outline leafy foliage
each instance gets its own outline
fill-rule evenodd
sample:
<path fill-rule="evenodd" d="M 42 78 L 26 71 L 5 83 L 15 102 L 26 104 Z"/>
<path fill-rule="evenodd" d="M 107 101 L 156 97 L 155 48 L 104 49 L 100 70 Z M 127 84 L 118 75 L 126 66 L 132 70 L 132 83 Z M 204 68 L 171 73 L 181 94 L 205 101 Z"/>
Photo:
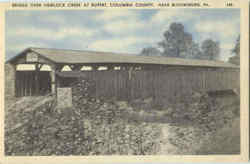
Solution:
<path fill-rule="evenodd" d="M 174 147 L 174 154 L 207 154 L 215 152 L 222 153 L 238 153 L 240 144 L 239 139 L 239 124 L 233 124 L 233 120 L 239 118 L 239 98 L 233 94 L 231 97 L 227 95 L 225 101 L 222 97 L 211 96 L 206 93 L 201 93 L 195 92 L 190 95 L 176 95 L 175 100 L 168 101 L 157 108 L 153 98 L 149 98 L 142 100 L 137 100 L 129 104 L 126 102 L 120 102 L 103 98 L 99 99 L 94 98 L 95 84 L 91 81 L 84 79 L 79 79 L 72 87 L 74 107 L 68 108 L 57 108 L 54 100 L 48 99 L 33 109 L 31 103 L 30 107 L 24 106 L 25 109 L 9 111 L 7 115 L 13 118 L 6 117 L 7 125 L 5 129 L 5 155 L 116 155 L 140 155 L 169 154 L 167 146 Z M 218 145 L 223 146 L 223 149 L 213 145 L 213 141 Z M 38 101 L 37 98 L 32 101 Z M 232 136 L 234 132 L 238 133 Z"/>
<path fill-rule="evenodd" d="M 232 52 L 236 54 L 236 55 L 240 55 L 240 35 L 239 35 L 236 41 L 235 47 L 232 49 Z"/>
<path fill-rule="evenodd" d="M 106 155 L 110 154 L 131 155 L 139 155 L 154 154 L 158 152 L 159 146 L 159 142 L 157 141 L 160 135 L 160 129 L 157 125 L 139 122 L 134 120 L 127 119 L 123 117 L 126 111 L 122 106 L 112 102 L 96 99 L 91 96 L 93 89 L 95 89 L 95 85 L 84 79 L 80 79 L 79 82 L 73 85 L 73 99 L 75 107 L 62 109 L 56 108 L 53 101 L 47 103 L 39 107 L 34 110 L 21 113 L 18 113 L 18 117 L 25 121 L 20 128 L 5 133 L 6 138 L 5 145 L 5 151 L 6 155 Z"/>
<path fill-rule="evenodd" d="M 235 55 L 230 58 L 229 57 L 229 62 L 237 65 L 240 65 L 240 35 L 239 35 L 236 41 L 235 47 L 232 49 L 232 53 L 235 54 Z"/>
<path fill-rule="evenodd" d="M 190 96 L 185 96 L 181 97 L 180 104 L 173 104 L 173 109 L 176 109 L 171 112 L 172 119 L 177 120 L 177 124 L 173 124 L 170 130 L 170 136 L 169 141 L 174 145 L 178 147 L 182 150 L 181 154 L 201 154 L 226 153 L 230 153 L 233 149 L 234 153 L 239 153 L 240 148 L 240 144 L 238 144 L 238 140 L 240 139 L 238 131 L 241 128 L 236 126 L 232 128 L 231 126 L 236 118 L 239 118 L 240 105 L 239 104 L 239 99 L 234 96 L 232 96 L 230 103 L 223 104 L 224 100 L 220 98 L 216 98 L 212 97 L 205 93 L 195 93 Z M 234 143 L 230 143 L 227 141 L 223 142 L 223 138 L 231 138 L 234 142 Z M 238 133 L 233 136 L 230 134 L 233 130 Z M 226 149 L 218 149 L 219 145 L 224 147 Z M 223 129 L 226 131 L 224 134 L 219 132 Z M 235 144 L 234 148 L 230 148 L 231 144 Z M 213 145 L 216 140 L 218 146 Z"/>
<path fill-rule="evenodd" d="M 202 55 L 203 54 L 201 58 L 203 59 L 212 60 L 217 60 L 219 56 L 220 51 L 219 42 L 216 42 L 211 39 L 207 39 L 205 40 L 204 40 L 201 47 L 202 51 Z"/>
<path fill-rule="evenodd" d="M 173 22 L 172 24 L 171 22 L 169 29 L 166 30 L 163 35 L 163 40 L 158 43 L 159 48 L 163 50 L 163 52 L 156 48 L 151 47 L 145 48 L 142 50 L 140 55 L 149 56 L 160 56 L 158 55 L 169 57 L 187 58 L 192 59 L 200 59 L 213 60 L 217 60 L 220 53 L 220 50 L 219 43 L 212 40 L 213 39 L 208 39 L 204 40 L 201 46 L 193 40 L 192 34 L 185 31 L 185 28 L 183 24 L 175 22 Z"/>
<path fill-rule="evenodd" d="M 149 48 L 143 48 L 140 54 L 142 56 L 161 56 L 161 52 L 156 48 L 152 47 L 147 47 Z"/>
<path fill-rule="evenodd" d="M 172 23 L 170 26 L 169 30 L 165 31 L 163 35 L 164 35 L 164 40 L 158 43 L 161 48 L 163 48 L 163 56 L 174 57 L 184 57 L 185 59 L 184 53 L 185 55 L 187 51 L 188 53 L 189 48 L 193 46 L 194 45 L 193 41 L 192 36 L 191 34 L 184 31 L 184 26 L 180 23 Z"/>

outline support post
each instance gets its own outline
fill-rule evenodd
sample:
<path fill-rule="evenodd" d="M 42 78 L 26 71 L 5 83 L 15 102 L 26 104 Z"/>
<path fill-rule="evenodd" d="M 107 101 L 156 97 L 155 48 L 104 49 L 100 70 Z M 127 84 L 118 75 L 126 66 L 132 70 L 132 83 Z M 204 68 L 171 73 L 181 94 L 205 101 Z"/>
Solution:
<path fill-rule="evenodd" d="M 50 77 L 51 75 L 51 92 L 52 94 L 56 94 L 56 69 L 53 65 L 51 68 Z"/>
<path fill-rule="evenodd" d="M 39 95 L 40 86 L 39 85 L 39 69 L 40 71 L 39 66 L 38 64 L 35 64 L 35 94 L 38 95 Z"/>
<path fill-rule="evenodd" d="M 114 70 L 115 65 L 114 67 L 114 65 L 109 65 L 111 64 L 107 65 L 107 70 Z"/>
<path fill-rule="evenodd" d="M 98 66 L 96 65 L 92 65 L 92 69 L 93 71 L 97 71 L 98 70 Z"/>
<path fill-rule="evenodd" d="M 17 86 L 16 82 L 17 84 L 16 79 L 16 68 L 17 68 L 16 64 L 13 65 L 11 64 L 10 63 L 11 71 L 13 71 L 12 78 L 12 80 L 10 80 L 12 83 L 11 92 L 11 96 L 16 97 L 17 97 Z"/>

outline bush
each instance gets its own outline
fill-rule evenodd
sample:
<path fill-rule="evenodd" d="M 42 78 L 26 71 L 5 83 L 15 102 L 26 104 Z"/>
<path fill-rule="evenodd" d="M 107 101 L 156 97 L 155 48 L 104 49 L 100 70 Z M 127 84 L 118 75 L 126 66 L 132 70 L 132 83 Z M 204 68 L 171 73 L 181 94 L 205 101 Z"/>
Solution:
<path fill-rule="evenodd" d="M 23 113 L 19 113 L 19 116 L 26 120 L 22 128 L 16 129 L 6 134 L 5 151 L 6 155 L 110 155 L 118 154 L 121 155 L 137 155 L 156 154 L 159 150 L 159 144 L 158 140 L 160 135 L 161 130 L 159 126 L 154 124 L 148 124 L 125 118 L 126 110 L 119 106 L 119 104 L 111 101 L 96 99 L 91 95 L 96 86 L 89 81 L 84 79 L 79 79 L 78 83 L 72 85 L 74 107 L 70 108 L 59 109 L 52 105 L 53 102 L 47 103 L 32 111 L 28 111 Z"/>
<path fill-rule="evenodd" d="M 188 97 L 182 96 L 178 104 L 172 104 L 172 108 L 176 110 L 171 110 L 171 115 L 173 119 L 178 124 L 173 124 L 170 130 L 170 136 L 169 140 L 173 145 L 177 146 L 181 150 L 183 154 L 217 154 L 214 152 L 223 153 L 230 153 L 231 150 L 235 152 L 234 148 L 239 151 L 239 143 L 240 135 L 239 131 L 240 127 L 231 126 L 235 119 L 239 118 L 239 100 L 236 95 L 232 95 L 229 100 L 230 95 L 226 95 L 225 101 L 221 98 L 214 96 L 210 96 L 206 93 L 195 93 Z M 236 135 L 232 136 L 232 131 L 238 132 Z M 219 149 L 220 146 L 225 148 Z M 227 142 L 229 140 L 234 143 Z"/>
<path fill-rule="evenodd" d="M 203 143 L 200 148 L 196 153 L 199 154 L 224 154 L 240 154 L 240 120 L 241 119 L 237 118 L 233 120 L 232 123 L 225 126 L 219 130 L 217 131 L 206 140 L 203 141 Z"/>
<path fill-rule="evenodd" d="M 168 102 L 166 110 L 163 103 L 159 108 L 161 111 L 150 110 L 156 105 L 152 98 L 133 101 L 131 105 L 124 101 L 115 101 L 103 98 L 99 99 L 95 99 L 95 82 L 84 79 L 79 79 L 76 83 L 72 84 L 73 104 L 73 108 L 59 108 L 55 106 L 54 99 L 35 107 L 32 103 L 26 103 L 20 111 L 20 105 L 17 105 L 17 110 L 9 110 L 5 126 L 7 130 L 5 132 L 5 155 L 112 155 L 152 155 L 160 153 L 167 154 L 166 149 L 162 149 L 165 145 L 160 145 L 163 138 L 166 145 L 174 145 L 178 150 L 174 153 L 185 154 L 208 154 L 212 152 L 237 152 L 239 147 L 239 126 L 230 127 L 234 119 L 239 117 L 239 99 L 234 96 L 230 100 L 223 100 L 205 93 L 195 93 L 186 96 L 182 95 L 178 96 L 173 103 Z M 170 120 L 171 124 L 166 127 L 166 122 L 159 124 L 160 119 Z M 168 132 L 167 137 L 162 134 L 162 126 Z M 210 145 L 220 145 L 222 142 L 223 149 Z M 232 137 L 232 131 L 238 133 Z M 33 101 L 37 101 L 40 99 L 34 99 Z M 151 123 L 157 121 L 159 123 Z M 233 147 L 237 149 L 229 149 Z"/>

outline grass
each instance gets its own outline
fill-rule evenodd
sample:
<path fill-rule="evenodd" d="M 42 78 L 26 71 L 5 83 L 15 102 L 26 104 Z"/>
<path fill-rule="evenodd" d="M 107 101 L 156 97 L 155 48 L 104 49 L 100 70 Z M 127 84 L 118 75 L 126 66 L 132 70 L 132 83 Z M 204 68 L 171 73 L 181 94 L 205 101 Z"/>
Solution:
<path fill-rule="evenodd" d="M 239 118 L 235 118 L 231 125 L 228 125 L 222 128 L 215 133 L 209 140 L 205 140 L 201 148 L 197 153 L 198 154 L 206 155 L 211 154 L 221 154 L 225 155 L 232 154 L 240 154 L 240 120 Z"/>

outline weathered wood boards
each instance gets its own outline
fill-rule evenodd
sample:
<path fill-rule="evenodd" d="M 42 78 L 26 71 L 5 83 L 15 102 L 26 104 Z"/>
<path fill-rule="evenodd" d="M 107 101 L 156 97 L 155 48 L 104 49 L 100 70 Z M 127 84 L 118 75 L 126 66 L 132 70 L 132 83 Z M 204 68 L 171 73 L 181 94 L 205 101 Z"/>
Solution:
<path fill-rule="evenodd" d="M 88 79 L 93 80 L 96 84 L 96 97 L 100 97 L 122 99 L 133 99 L 151 97 L 158 99 L 170 98 L 182 94 L 187 94 L 195 91 L 200 92 L 216 91 L 227 90 L 232 90 L 239 87 L 239 74 L 238 70 L 223 69 L 219 70 L 219 69 L 214 70 L 204 69 L 195 70 L 195 69 L 182 70 L 178 69 L 173 69 L 167 70 L 133 70 L 132 71 L 124 70 L 114 71 L 116 70 L 100 71 L 86 71 L 75 73 L 74 74 L 75 77 L 84 77 Z M 63 83 L 63 81 L 68 78 L 64 76 L 59 83 Z M 64 73 L 60 73 L 61 77 Z M 64 74 L 71 74 L 68 72 Z"/>
<path fill-rule="evenodd" d="M 43 95 L 50 92 L 51 89 L 49 72 L 45 71 L 42 71 L 38 73 L 38 76 L 36 76 L 36 72 L 34 71 L 16 71 L 15 94 L 17 97 L 28 96 Z M 39 83 L 37 87 L 37 82 Z M 37 80 L 35 79 L 38 78 Z M 36 88 L 39 87 L 38 89 Z"/>
<path fill-rule="evenodd" d="M 190 69 L 186 70 L 180 69 L 169 69 L 164 70 L 118 70 L 96 71 L 69 72 L 65 72 L 65 74 L 75 76 L 65 77 L 62 78 L 63 72 L 59 74 L 57 87 L 66 87 L 78 77 L 83 77 L 92 80 L 96 83 L 96 97 L 112 97 L 118 99 L 133 99 L 151 97 L 158 99 L 170 98 L 180 94 L 186 94 L 195 91 L 212 91 L 231 90 L 239 88 L 239 70 L 231 69 L 218 69 L 214 70 L 204 69 Z M 32 71 L 16 71 L 16 97 L 27 96 L 31 96 L 40 95 L 51 92 L 51 76 L 49 71 L 39 71 L 36 81 L 36 72 Z M 37 81 L 39 87 L 37 92 Z"/>
<path fill-rule="evenodd" d="M 27 96 L 40 95 L 49 92 L 56 95 L 57 88 L 63 87 L 67 87 L 71 81 L 80 76 L 85 76 L 91 80 L 94 80 L 97 88 L 95 93 L 97 97 L 114 97 L 118 99 L 129 99 L 151 97 L 158 99 L 166 97 L 173 97 L 178 94 L 187 93 L 194 91 L 207 91 L 226 90 L 239 88 L 239 67 L 235 65 L 226 62 L 206 60 L 184 59 L 178 58 L 134 56 L 121 54 L 98 52 L 53 49 L 37 48 L 27 48 L 18 55 L 7 61 L 7 62 L 15 67 L 19 64 L 31 64 L 35 65 L 36 70 L 32 72 L 26 71 L 22 72 L 17 70 L 16 79 L 16 96 Z M 41 70 L 42 65 L 50 66 L 50 72 Z M 66 72 L 62 72 L 63 66 L 69 66 L 72 71 Z M 92 67 L 92 71 L 81 70 L 83 66 L 88 67 Z M 108 70 L 100 70 L 99 67 L 104 67 Z M 115 67 L 119 67 L 118 71 Z"/>

